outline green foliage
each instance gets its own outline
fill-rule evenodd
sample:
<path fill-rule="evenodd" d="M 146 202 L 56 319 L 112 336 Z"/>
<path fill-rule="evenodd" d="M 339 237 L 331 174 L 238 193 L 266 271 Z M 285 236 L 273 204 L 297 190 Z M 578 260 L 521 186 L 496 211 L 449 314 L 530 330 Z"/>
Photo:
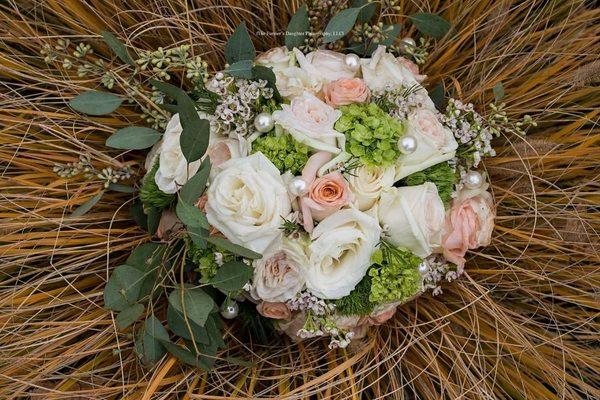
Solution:
<path fill-rule="evenodd" d="M 324 43 L 331 43 L 345 36 L 352 29 L 355 24 L 359 14 L 364 6 L 362 7 L 353 7 L 343 10 L 337 14 L 330 20 L 325 29 L 324 36 Z"/>
<path fill-rule="evenodd" d="M 217 250 L 212 245 L 205 248 L 202 248 L 193 243 L 191 240 L 187 240 L 187 254 L 192 263 L 198 266 L 197 271 L 201 274 L 200 283 L 209 283 L 215 275 L 219 267 L 216 261 L 214 252 Z"/>
<path fill-rule="evenodd" d="M 403 124 L 390 116 L 376 104 L 371 104 L 353 104 L 341 107 L 342 115 L 335 125 L 336 130 L 345 134 L 347 138 L 346 151 L 358 158 L 366 165 L 386 166 L 393 165 L 400 153 L 397 147 L 397 143 L 404 131 Z"/>
<path fill-rule="evenodd" d="M 231 64 L 245 60 L 253 60 L 256 56 L 256 52 L 248 32 L 245 22 L 242 22 L 236 29 L 233 34 L 229 39 L 225 46 L 225 56 L 228 63 Z"/>
<path fill-rule="evenodd" d="M 161 191 L 155 181 L 155 175 L 159 168 L 159 161 L 157 160 L 151 170 L 147 172 L 146 176 L 144 177 L 140 191 L 140 198 L 145 205 L 162 210 L 171 204 L 175 197 L 173 194 L 168 194 Z"/>
<path fill-rule="evenodd" d="M 451 24 L 439 15 L 430 13 L 416 13 L 409 16 L 410 20 L 422 34 L 438 39 L 442 38 L 451 29 Z"/>
<path fill-rule="evenodd" d="M 95 91 L 88 91 L 78 95 L 69 102 L 69 104 L 74 110 L 91 115 L 97 116 L 111 113 L 119 107 L 124 99 L 112 93 Z"/>
<path fill-rule="evenodd" d="M 78 217 L 82 216 L 88 212 L 102 197 L 104 195 L 104 191 L 101 191 L 101 192 L 97 194 L 87 201 L 74 210 L 70 215 L 70 217 Z"/>
<path fill-rule="evenodd" d="M 178 313 L 188 318 L 198 325 L 200 326 L 204 326 L 210 314 L 216 306 L 211 296 L 206 293 L 203 289 L 190 287 L 186 286 L 182 287 L 178 287 L 171 292 L 168 298 L 169 306 L 173 307 Z"/>
<path fill-rule="evenodd" d="M 134 61 L 130 55 L 126 47 L 110 32 L 102 31 L 101 34 L 104 40 L 114 53 L 124 62 L 134 67 L 136 66 Z"/>
<path fill-rule="evenodd" d="M 372 312 L 376 304 L 370 301 L 370 296 L 371 292 L 372 278 L 368 275 L 365 276 L 356 286 L 349 295 L 335 301 L 336 311 L 342 315 L 367 315 Z"/>
<path fill-rule="evenodd" d="M 452 167 L 447 162 L 443 162 L 432 166 L 422 171 L 417 172 L 410 175 L 405 179 L 407 186 L 413 186 L 420 185 L 426 182 L 431 182 L 436 185 L 439 195 L 443 202 L 446 208 L 449 206 L 456 181 L 456 174 Z"/>
<path fill-rule="evenodd" d="M 261 136 L 254 141 L 252 145 L 252 153 L 261 152 L 282 172 L 289 171 L 295 175 L 299 174 L 302 170 L 308 159 L 308 154 L 309 150 L 307 146 L 297 141 L 290 134 L 277 135 L 274 133 L 270 133 Z"/>
<path fill-rule="evenodd" d="M 253 274 L 253 268 L 241 261 L 229 261 L 220 266 L 210 283 L 215 287 L 225 292 L 235 292 L 241 290 L 249 281 Z"/>
<path fill-rule="evenodd" d="M 162 134 L 151 128 L 135 126 L 123 128 L 118 130 L 106 140 L 106 145 L 109 147 L 120 149 L 134 150 L 145 149 L 152 146 L 161 138 Z"/>
<path fill-rule="evenodd" d="M 371 289 L 369 300 L 378 304 L 396 301 L 403 301 L 414 295 L 420 290 L 421 284 L 421 279 L 418 267 L 422 260 L 407 250 L 394 247 L 385 242 L 381 242 L 381 247 L 373 254 L 372 259 L 374 265 L 369 271 L 368 275 L 372 278 Z"/>
<path fill-rule="evenodd" d="M 304 43 L 310 29 L 310 24 L 308 12 L 306 4 L 303 4 L 292 17 L 286 29 L 285 42 L 286 47 L 291 50 L 295 47 L 300 48 Z"/>

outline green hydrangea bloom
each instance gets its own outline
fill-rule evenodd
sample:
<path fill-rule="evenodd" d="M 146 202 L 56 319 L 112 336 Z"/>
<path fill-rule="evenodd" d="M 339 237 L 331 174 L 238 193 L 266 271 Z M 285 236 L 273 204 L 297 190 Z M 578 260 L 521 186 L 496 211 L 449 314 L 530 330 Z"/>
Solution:
<path fill-rule="evenodd" d="M 379 304 L 397 301 L 404 301 L 417 293 L 421 287 L 421 277 L 417 267 L 423 260 L 407 250 L 394 247 L 382 241 L 381 247 L 373 254 L 372 259 L 374 265 L 369 271 L 368 275 L 372 278 L 371 291 L 369 298 L 371 302 Z"/>
<path fill-rule="evenodd" d="M 341 315 L 367 315 L 372 312 L 376 304 L 370 301 L 369 297 L 371 293 L 372 278 L 367 274 L 348 295 L 335 301 L 336 311 Z"/>
<path fill-rule="evenodd" d="M 155 181 L 155 175 L 159 168 L 159 161 L 157 160 L 154 164 L 151 170 L 147 173 L 142 182 L 142 185 L 140 191 L 140 200 L 146 205 L 157 208 L 162 210 L 171 204 L 175 197 L 173 194 L 168 194 L 161 191 L 158 187 Z"/>
<path fill-rule="evenodd" d="M 394 164 L 400 153 L 397 147 L 397 142 L 404 132 L 404 124 L 390 116 L 374 103 L 368 104 L 353 104 L 340 107 L 342 115 L 335 124 L 335 129 L 345 134 L 347 139 L 346 151 L 359 159 L 365 165 L 387 166 Z"/>
<path fill-rule="evenodd" d="M 188 238 L 186 238 L 187 252 L 187 256 L 192 263 L 198 266 L 197 270 L 200 274 L 200 283 L 209 283 L 216 274 L 220 265 L 217 261 L 215 254 L 216 251 L 222 255 L 222 263 L 233 260 L 235 258 L 230 253 L 223 251 L 212 245 L 209 245 L 204 249 L 197 246 Z"/>
<path fill-rule="evenodd" d="M 452 198 L 452 194 L 454 191 L 454 186 L 457 180 L 457 175 L 451 166 L 446 162 L 437 164 L 426 169 L 412 174 L 405 178 L 405 181 L 408 186 L 420 185 L 426 182 L 431 182 L 436 185 L 439 195 L 446 207 L 448 207 Z"/>
<path fill-rule="evenodd" d="M 297 141 L 290 135 L 286 133 L 280 134 L 273 132 L 261 136 L 252 143 L 252 153 L 261 152 L 282 172 L 289 171 L 295 175 L 299 174 L 302 170 L 308 159 L 309 155 L 309 148 L 305 145 Z"/>

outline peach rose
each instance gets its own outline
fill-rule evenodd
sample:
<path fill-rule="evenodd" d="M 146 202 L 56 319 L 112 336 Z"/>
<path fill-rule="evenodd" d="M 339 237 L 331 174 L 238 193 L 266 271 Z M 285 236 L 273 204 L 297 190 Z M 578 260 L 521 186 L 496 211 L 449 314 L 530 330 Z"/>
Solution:
<path fill-rule="evenodd" d="M 493 208 L 493 200 L 489 192 L 481 189 L 476 191 L 462 191 L 453 201 L 451 209 L 447 212 L 442 242 L 443 254 L 446 259 L 460 267 L 464 267 L 466 250 L 472 249 L 490 244 L 491 236 L 494 225 L 495 212 Z"/>
<path fill-rule="evenodd" d="M 257 305 L 257 310 L 259 314 L 265 317 L 274 319 L 289 320 L 291 317 L 291 312 L 286 304 L 282 302 L 268 302 L 264 301 Z"/>
<path fill-rule="evenodd" d="M 419 74 L 419 68 L 417 64 L 410 60 L 406 58 L 402 57 L 397 57 L 397 62 L 401 65 L 405 67 L 412 73 L 415 78 L 419 83 L 423 82 L 426 78 L 428 76 Z"/>
<path fill-rule="evenodd" d="M 360 103 L 369 102 L 371 92 L 362 79 L 358 78 L 343 78 L 327 84 L 323 88 L 324 101 L 332 107 L 337 107 L 354 103 Z"/>
<path fill-rule="evenodd" d="M 341 173 L 337 172 L 330 173 L 320 177 L 316 176 L 318 169 L 331 159 L 331 154 L 326 152 L 318 152 L 310 157 L 303 170 L 302 179 L 309 185 L 307 193 L 300 198 L 300 206 L 303 217 L 303 226 L 308 233 L 312 232 L 314 225 L 314 220 L 319 221 L 336 212 L 349 202 L 349 191 L 347 182 Z"/>

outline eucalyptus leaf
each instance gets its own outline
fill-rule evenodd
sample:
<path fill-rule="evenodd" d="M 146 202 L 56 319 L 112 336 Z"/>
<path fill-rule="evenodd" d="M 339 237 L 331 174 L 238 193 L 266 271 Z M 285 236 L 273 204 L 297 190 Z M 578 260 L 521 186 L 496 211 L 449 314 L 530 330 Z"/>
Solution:
<path fill-rule="evenodd" d="M 151 235 L 155 234 L 157 230 L 159 225 L 162 212 L 161 210 L 155 207 L 150 207 L 147 211 L 147 223 L 148 231 Z"/>
<path fill-rule="evenodd" d="M 148 148 L 153 145 L 161 138 L 162 134 L 155 130 L 147 127 L 132 126 L 117 130 L 116 132 L 107 139 L 106 144 L 109 147 L 120 149 L 136 150 Z"/>
<path fill-rule="evenodd" d="M 130 209 L 130 214 L 132 218 L 136 223 L 140 227 L 145 230 L 148 230 L 148 219 L 146 214 L 144 213 L 143 204 L 140 200 L 135 200 Z"/>
<path fill-rule="evenodd" d="M 204 326 L 209 315 L 215 305 L 213 299 L 200 288 L 191 288 L 186 287 L 182 288 L 178 288 L 172 291 L 168 299 L 169 305 L 182 315 L 188 318 L 200 326 Z"/>
<path fill-rule="evenodd" d="M 134 67 L 136 66 L 134 61 L 130 55 L 127 49 L 115 36 L 112 32 L 102 31 L 101 34 L 104 40 L 111 49 L 118 57 L 120 59 L 124 62 Z"/>
<path fill-rule="evenodd" d="M 143 329 L 139 334 L 135 346 L 136 352 L 146 364 L 154 364 L 157 362 L 166 354 L 166 350 L 162 344 L 163 341 L 169 341 L 169 336 L 167 331 L 158 319 L 152 314 L 146 321 Z"/>
<path fill-rule="evenodd" d="M 180 199 L 190 204 L 192 204 L 196 202 L 205 190 L 211 168 L 210 158 L 206 157 L 203 161 L 197 173 L 191 178 L 186 182 L 179 192 Z"/>
<path fill-rule="evenodd" d="M 495 100 L 496 103 L 500 103 L 505 96 L 505 93 L 504 88 L 502 82 L 498 82 L 493 88 L 493 92 Z"/>
<path fill-rule="evenodd" d="M 236 77 L 247 79 L 251 79 L 253 74 L 252 75 L 253 60 L 241 60 L 232 64 L 227 68 L 226 72 L 230 75 Z"/>
<path fill-rule="evenodd" d="M 92 91 L 88 91 L 78 95 L 69 102 L 70 107 L 77 111 L 96 116 L 108 114 L 113 112 L 122 104 L 123 100 L 122 98 L 114 94 L 108 92 Z"/>
<path fill-rule="evenodd" d="M 207 243 L 206 238 L 209 234 L 209 230 L 199 227 L 187 227 L 187 231 L 189 238 L 193 241 L 194 245 L 201 249 L 205 249 L 207 247 Z"/>
<path fill-rule="evenodd" d="M 355 24 L 362 7 L 357 8 L 348 8 L 338 13 L 330 20 L 325 29 L 324 34 L 324 43 L 331 43 L 343 37 L 352 29 Z"/>
<path fill-rule="evenodd" d="M 104 190 L 100 192 L 75 209 L 70 215 L 70 217 L 80 217 L 87 213 L 95 204 L 97 204 L 104 194 Z"/>
<path fill-rule="evenodd" d="M 358 22 L 362 24 L 369 22 L 373 16 L 376 10 L 377 5 L 376 2 L 371 2 L 370 4 L 368 0 L 351 0 L 351 6 L 357 8 L 363 7 L 362 8 L 357 18 Z"/>
<path fill-rule="evenodd" d="M 256 56 L 256 52 L 247 29 L 245 22 L 242 22 L 236 29 L 233 34 L 225 45 L 225 56 L 228 63 L 233 64 L 236 62 L 244 60 L 253 60 Z"/>
<path fill-rule="evenodd" d="M 118 192 L 124 193 L 128 193 L 130 194 L 135 192 L 135 188 L 131 186 L 122 184 L 114 183 L 111 182 L 108 187 L 109 190 L 112 190 Z"/>
<path fill-rule="evenodd" d="M 141 287 L 145 274 L 134 267 L 127 265 L 119 265 L 112 273 L 104 289 L 104 302 L 106 308 L 117 311 L 121 311 L 136 303 L 138 299 Z"/>
<path fill-rule="evenodd" d="M 126 260 L 126 264 L 134 267 L 140 271 L 145 275 L 141 285 L 138 300 L 150 294 L 155 284 L 159 266 L 164 262 L 164 256 L 167 249 L 163 244 L 148 242 L 137 247 Z"/>
<path fill-rule="evenodd" d="M 424 35 L 430 36 L 434 38 L 439 39 L 446 35 L 451 28 L 451 24 L 446 20 L 440 16 L 436 14 L 428 13 L 423 13 L 421 12 L 413 14 L 408 17 L 420 32 Z"/>
<path fill-rule="evenodd" d="M 253 274 L 253 268 L 240 261 L 229 261 L 220 266 L 216 274 L 210 282 L 213 286 L 226 292 L 232 292 L 243 289 L 244 285 L 249 281 Z"/>
<path fill-rule="evenodd" d="M 116 318 L 116 322 L 117 328 L 122 330 L 126 328 L 132 324 L 143 314 L 144 310 L 144 306 L 140 304 L 135 304 L 126 308 L 119 313 Z"/>
<path fill-rule="evenodd" d="M 167 311 L 167 320 L 170 330 L 176 335 L 188 340 L 192 340 L 197 343 L 204 344 L 209 344 L 210 340 L 207 329 L 197 324 L 187 317 L 187 319 L 171 305 L 169 305 Z"/>
<path fill-rule="evenodd" d="M 310 29 L 310 23 L 306 4 L 303 4 L 292 17 L 289 22 L 286 30 L 285 39 L 285 45 L 290 50 L 301 47 L 304 43 Z"/>
<path fill-rule="evenodd" d="M 258 259 L 262 258 L 262 255 L 244 247 L 233 243 L 221 237 L 215 236 L 209 236 L 205 238 L 209 242 L 221 248 L 222 249 L 249 259 Z"/>
<path fill-rule="evenodd" d="M 182 223 L 189 227 L 200 227 L 205 229 L 209 229 L 210 227 L 205 214 L 196 207 L 187 203 L 180 199 L 177 204 L 176 209 L 176 213 L 178 218 L 180 219 Z"/>
<path fill-rule="evenodd" d="M 442 83 L 441 83 L 437 85 L 429 92 L 429 95 L 431 99 L 436 107 L 440 112 L 443 111 L 444 98 L 445 94 L 444 91 L 444 87 Z"/>
<path fill-rule="evenodd" d="M 167 351 L 181 362 L 190 366 L 203 369 L 203 370 L 210 371 L 210 366 L 207 367 L 206 364 L 202 363 L 201 354 L 197 354 L 191 351 L 192 350 L 187 350 L 169 341 L 161 341 L 161 343 L 167 350 Z"/>

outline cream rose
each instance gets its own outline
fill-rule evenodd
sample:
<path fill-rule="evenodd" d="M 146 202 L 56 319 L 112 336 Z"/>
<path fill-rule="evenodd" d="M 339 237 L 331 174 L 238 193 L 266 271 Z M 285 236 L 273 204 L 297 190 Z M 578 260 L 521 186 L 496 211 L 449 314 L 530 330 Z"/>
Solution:
<path fill-rule="evenodd" d="M 212 167 L 217 167 L 230 159 L 237 158 L 246 157 L 248 153 L 248 147 L 246 139 L 240 136 L 240 140 L 223 136 L 211 131 L 209 141 L 209 145 L 206 154 L 210 159 Z"/>
<path fill-rule="evenodd" d="M 396 188 L 391 188 L 382 192 L 377 212 L 379 220 L 386 231 L 389 242 L 396 246 L 405 248 L 411 251 L 416 255 L 423 258 L 429 255 L 441 245 L 441 232 L 444 222 L 444 206 L 438 194 L 436 186 L 429 181 L 421 185 Z"/>
<path fill-rule="evenodd" d="M 425 75 L 421 75 L 419 72 L 419 68 L 417 64 L 416 64 L 412 61 L 404 57 L 397 57 L 396 59 L 399 64 L 407 68 L 413 75 L 416 81 L 420 83 L 424 81 L 425 80 L 427 76 Z"/>
<path fill-rule="evenodd" d="M 321 221 L 310 235 L 312 241 L 309 247 L 309 261 L 305 270 L 306 286 L 316 296 L 327 299 L 336 299 L 348 295 L 363 277 L 371 263 L 370 258 L 380 238 L 381 229 L 377 220 L 362 212 L 352 208 L 340 210 Z"/>
<path fill-rule="evenodd" d="M 322 101 L 310 93 L 305 92 L 300 96 L 293 99 L 290 104 L 281 104 L 282 110 L 278 110 L 273 113 L 274 122 L 286 130 L 298 141 L 305 144 L 315 150 L 320 151 L 325 151 L 336 154 L 340 153 L 342 148 L 344 147 L 345 139 L 344 135 L 334 129 L 334 124 L 340 117 L 342 113 Z"/>
<path fill-rule="evenodd" d="M 272 68 L 274 71 L 279 70 L 293 66 L 295 63 L 294 55 L 284 46 L 273 48 L 259 55 L 255 60 L 256 64 Z"/>
<path fill-rule="evenodd" d="M 444 257 L 449 261 L 456 264 L 460 267 L 464 266 L 465 261 L 464 257 L 467 250 L 488 245 L 491 241 L 491 237 L 494 225 L 495 211 L 493 205 L 493 199 L 490 193 L 486 191 L 486 186 L 476 190 L 463 190 L 459 192 L 457 197 L 453 200 L 452 205 L 446 216 L 445 224 L 442 239 L 442 245 Z"/>
<path fill-rule="evenodd" d="M 180 122 L 179 115 L 175 114 L 168 123 L 160 145 L 157 148 L 156 153 L 152 155 L 154 159 L 158 152 L 159 168 L 155 175 L 155 181 L 159 189 L 166 193 L 172 194 L 177 192 L 182 185 L 197 172 L 201 163 L 200 159 L 189 164 L 183 154 L 180 145 L 180 138 L 183 128 Z M 198 112 L 200 118 L 207 119 L 207 114 Z M 151 157 L 152 150 L 148 156 Z"/>
<path fill-rule="evenodd" d="M 382 191 L 392 187 L 394 182 L 395 170 L 394 166 L 388 167 L 362 165 L 353 170 L 351 174 L 346 175 L 350 188 L 350 190 L 353 195 L 353 204 L 361 211 L 366 211 L 373 207 L 379 198 Z"/>
<path fill-rule="evenodd" d="M 215 176 L 211 180 L 207 194 L 206 213 L 209 223 L 234 243 L 244 246 L 254 251 L 261 253 L 279 236 L 282 217 L 290 214 L 291 206 L 286 187 L 277 168 L 262 153 L 258 152 L 247 157 L 229 160 L 218 167 Z"/>
<path fill-rule="evenodd" d="M 371 58 L 361 59 L 361 67 L 363 79 L 368 87 L 373 91 L 381 91 L 387 88 L 396 88 L 400 86 L 410 87 L 419 84 L 411 71 L 403 64 L 397 61 L 393 54 L 386 52 L 386 47 L 380 45 L 374 53 Z"/>
<path fill-rule="evenodd" d="M 264 254 L 262 258 L 253 261 L 254 273 L 251 294 L 254 298 L 269 302 L 282 302 L 291 299 L 303 288 L 305 281 L 303 274 L 303 267 L 307 264 L 308 260 L 306 253 L 306 246 L 301 239 L 294 240 L 289 238 L 284 237 L 280 240 L 274 241 Z"/>
<path fill-rule="evenodd" d="M 351 78 L 355 77 L 358 71 L 354 71 L 345 64 L 345 55 L 341 53 L 329 50 L 317 50 L 307 54 L 306 59 L 317 72 L 318 70 L 318 78 L 324 83 L 329 83 L 344 78 Z"/>
<path fill-rule="evenodd" d="M 413 153 L 405 155 L 401 155 L 396 162 L 396 174 L 395 179 L 398 180 L 416 172 L 421 171 L 436 164 L 452 159 L 455 155 L 458 145 L 451 131 L 442 125 L 433 111 L 425 108 L 421 108 L 414 111 L 408 116 L 406 126 L 407 127 L 406 134 L 411 135 L 417 140 L 417 148 Z"/>

